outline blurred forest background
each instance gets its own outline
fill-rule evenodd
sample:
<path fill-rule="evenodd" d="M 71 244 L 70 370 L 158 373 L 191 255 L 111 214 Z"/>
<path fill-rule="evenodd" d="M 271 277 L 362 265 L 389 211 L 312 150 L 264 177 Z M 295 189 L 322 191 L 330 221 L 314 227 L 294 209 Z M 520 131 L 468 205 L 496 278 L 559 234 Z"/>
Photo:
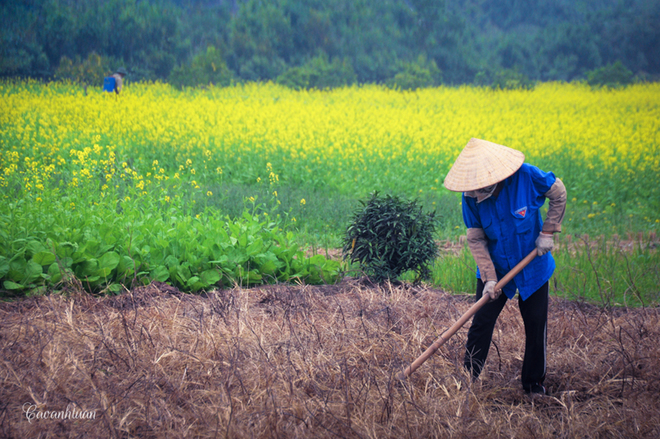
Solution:
<path fill-rule="evenodd" d="M 584 80 L 599 84 L 654 80 L 660 79 L 660 1 L 652 0 L 188 0 L 3 0 L 0 7 L 3 24 L 0 30 L 0 77 L 27 77 L 43 79 L 66 79 L 87 85 L 101 86 L 102 78 L 121 65 L 129 71 L 128 81 L 161 80 L 180 86 L 211 84 L 224 85 L 244 81 L 273 81 L 295 88 L 323 88 L 356 83 L 380 83 L 406 89 L 424 86 L 470 84 L 525 88 L 535 81 L 563 81 Z"/>

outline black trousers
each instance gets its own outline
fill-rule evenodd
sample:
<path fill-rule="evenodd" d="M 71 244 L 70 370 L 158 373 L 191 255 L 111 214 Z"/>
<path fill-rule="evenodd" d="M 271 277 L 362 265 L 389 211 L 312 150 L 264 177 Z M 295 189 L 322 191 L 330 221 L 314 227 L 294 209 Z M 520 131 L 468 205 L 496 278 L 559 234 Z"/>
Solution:
<path fill-rule="evenodd" d="M 529 390 L 533 384 L 542 384 L 545 378 L 546 372 L 547 315 L 548 311 L 548 281 L 525 301 L 519 298 L 518 303 L 520 311 L 524 324 L 526 338 L 525 343 L 525 351 L 521 375 L 522 386 L 525 390 Z M 493 330 L 497 319 L 508 299 L 503 292 L 498 299 L 487 303 L 474 315 L 472 323 L 468 333 L 464 363 L 467 370 L 471 371 L 473 377 L 478 377 L 485 363 L 492 339 Z M 484 284 L 481 279 L 477 279 L 476 300 L 480 299 L 483 294 Z"/>

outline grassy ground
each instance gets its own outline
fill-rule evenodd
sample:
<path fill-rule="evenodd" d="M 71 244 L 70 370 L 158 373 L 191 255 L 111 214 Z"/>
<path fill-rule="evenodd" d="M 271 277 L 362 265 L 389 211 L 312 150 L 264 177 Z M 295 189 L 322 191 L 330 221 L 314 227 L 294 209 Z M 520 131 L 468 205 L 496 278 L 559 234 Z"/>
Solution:
<path fill-rule="evenodd" d="M 657 308 L 610 310 L 552 297 L 549 312 L 547 388 L 552 396 L 532 400 L 523 394 L 519 381 L 523 350 L 523 325 L 515 305 L 506 306 L 497 324 L 488 363 L 480 380 L 472 383 L 461 367 L 466 330 L 462 329 L 404 383 L 394 377 L 470 306 L 470 299 L 423 287 L 369 287 L 347 279 L 340 284 L 315 287 L 283 285 L 247 290 L 238 288 L 199 295 L 181 294 L 166 284 L 144 286 L 119 296 L 98 298 L 78 293 L 72 284 L 70 296 L 44 296 L 0 304 L 0 376 L 0 437 L 285 437 L 352 438 L 449 437 L 571 438 L 575 437 L 650 438 L 660 437 L 660 376 L 657 366 L 660 360 L 660 314 Z M 42 419 L 63 411 L 67 408 L 94 415 L 93 419 Z"/>
<path fill-rule="evenodd" d="M 602 306 L 634 306 L 655 305 L 660 303 L 660 241 L 657 237 L 655 223 L 620 212 L 589 217 L 594 206 L 569 202 L 563 228 L 563 233 L 556 235 L 556 248 L 553 252 L 557 265 L 551 292 L 560 297 L 585 301 Z M 296 222 L 289 221 L 301 245 L 309 247 L 311 252 L 340 257 L 341 240 L 351 214 L 360 205 L 357 199 L 319 191 L 313 192 L 282 186 L 278 194 L 280 212 L 286 212 L 290 219 L 295 218 Z M 460 198 L 451 193 L 429 193 L 418 200 L 425 210 L 436 210 L 439 215 L 437 238 L 441 248 L 440 256 L 433 268 L 431 283 L 448 291 L 459 293 L 473 292 L 476 266 L 465 244 L 465 228 L 461 214 Z M 228 186 L 217 191 L 227 195 L 215 208 L 233 213 L 232 209 L 242 208 L 241 199 L 257 191 L 252 187 Z M 299 202 L 303 197 L 307 202 L 303 205 Z M 267 200 L 269 195 L 264 193 L 263 200 Z"/>
<path fill-rule="evenodd" d="M 653 232 L 651 233 L 626 236 L 624 240 L 615 235 L 607 239 L 603 236 L 591 237 L 587 234 L 577 237 L 570 235 L 557 235 L 555 248 L 553 252 L 557 267 L 551 281 L 551 294 L 562 298 L 595 304 L 606 308 L 617 307 L 657 306 L 660 302 L 660 242 Z M 473 293 L 474 289 L 476 266 L 463 237 L 453 240 L 441 241 L 440 246 L 440 256 L 434 265 L 431 283 L 448 291 Z"/>

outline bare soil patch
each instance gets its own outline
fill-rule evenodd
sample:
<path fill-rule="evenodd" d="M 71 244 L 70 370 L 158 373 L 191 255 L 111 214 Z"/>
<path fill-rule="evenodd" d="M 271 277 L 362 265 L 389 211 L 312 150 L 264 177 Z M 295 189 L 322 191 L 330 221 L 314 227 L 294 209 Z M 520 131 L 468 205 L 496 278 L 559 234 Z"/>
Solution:
<path fill-rule="evenodd" d="M 593 306 L 554 299 L 550 301 L 547 386 L 552 396 L 531 399 L 523 394 L 519 381 L 525 335 L 515 300 L 506 306 L 495 329 L 494 342 L 483 377 L 473 384 L 461 366 L 467 327 L 460 331 L 404 383 L 394 377 L 472 305 L 471 297 L 450 295 L 425 286 L 370 286 L 351 278 L 337 285 L 315 286 L 277 285 L 251 289 L 236 288 L 199 295 L 184 294 L 167 285 L 155 283 L 115 297 L 94 297 L 87 295 L 47 296 L 0 304 L 0 346 L 2 350 L 0 398 L 0 437 L 287 437 L 367 437 L 480 437 L 552 438 L 559 437 L 660 437 L 660 311 L 656 308 L 607 311 Z M 42 413 L 70 408 L 95 412 L 95 419 L 27 419 L 23 404 L 33 404 Z"/>

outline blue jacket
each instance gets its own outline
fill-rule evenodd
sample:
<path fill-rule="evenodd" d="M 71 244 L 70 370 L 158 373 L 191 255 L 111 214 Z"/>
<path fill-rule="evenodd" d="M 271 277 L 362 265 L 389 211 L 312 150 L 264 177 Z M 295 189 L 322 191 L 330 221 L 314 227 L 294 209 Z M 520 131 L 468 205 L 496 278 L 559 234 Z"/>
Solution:
<path fill-rule="evenodd" d="M 488 241 L 488 249 L 499 280 L 535 248 L 535 241 L 541 231 L 543 223 L 540 210 L 546 199 L 545 195 L 557 179 L 552 172 L 547 173 L 534 166 L 524 163 L 520 169 L 503 181 L 503 187 L 497 197 L 492 196 L 478 204 L 476 198 L 462 196 L 462 208 L 465 225 L 469 228 L 483 228 Z M 508 298 L 513 298 L 517 290 L 524 301 L 549 280 L 555 270 L 555 261 L 549 252 L 544 255 L 536 258 L 531 262 L 502 289 Z M 480 278 L 479 269 L 476 276 Z"/>

